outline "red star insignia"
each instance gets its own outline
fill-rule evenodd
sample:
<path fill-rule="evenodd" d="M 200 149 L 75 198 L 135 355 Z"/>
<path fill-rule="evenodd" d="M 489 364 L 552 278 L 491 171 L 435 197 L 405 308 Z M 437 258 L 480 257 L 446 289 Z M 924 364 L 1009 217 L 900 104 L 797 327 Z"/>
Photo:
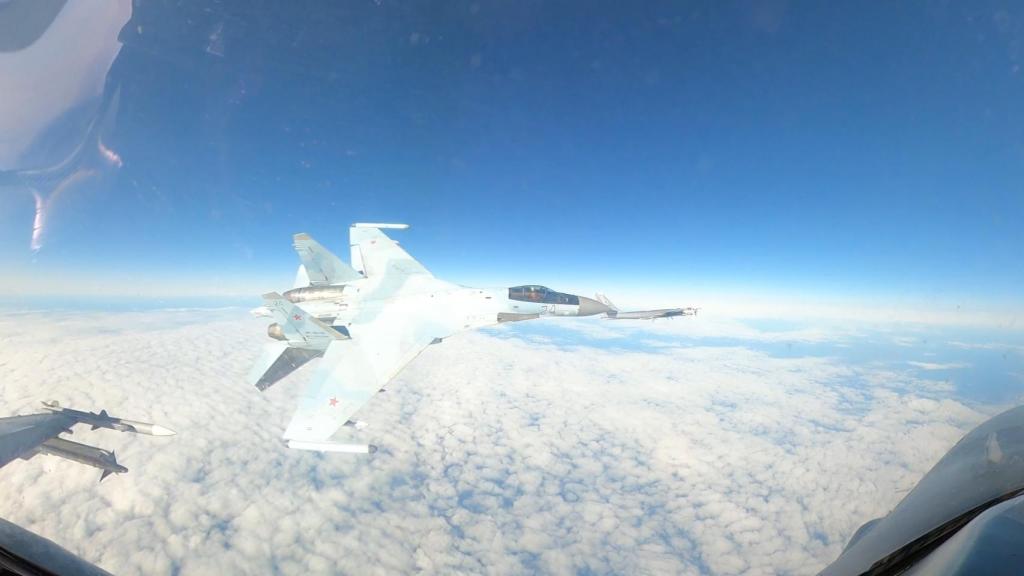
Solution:
<path fill-rule="evenodd" d="M 332 397 L 329 401 L 330 406 L 333 407 L 337 405 L 338 403 L 337 399 L 334 397 Z"/>
<path fill-rule="evenodd" d="M 298 321 L 302 320 L 302 316 L 297 314 L 296 314 L 293 316 L 294 320 Z"/>

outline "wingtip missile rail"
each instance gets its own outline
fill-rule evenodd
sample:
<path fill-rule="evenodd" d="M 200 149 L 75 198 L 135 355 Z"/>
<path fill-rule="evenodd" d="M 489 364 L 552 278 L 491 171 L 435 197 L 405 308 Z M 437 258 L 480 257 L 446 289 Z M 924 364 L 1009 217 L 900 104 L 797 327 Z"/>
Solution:
<path fill-rule="evenodd" d="M 87 412 L 63 407 L 56 401 L 44 401 L 43 406 L 52 412 L 64 415 L 72 418 L 77 422 L 89 425 L 92 429 L 105 428 L 125 432 L 130 432 L 156 436 L 167 436 L 176 435 L 175 431 L 161 425 L 113 417 L 103 410 L 98 413 Z"/>

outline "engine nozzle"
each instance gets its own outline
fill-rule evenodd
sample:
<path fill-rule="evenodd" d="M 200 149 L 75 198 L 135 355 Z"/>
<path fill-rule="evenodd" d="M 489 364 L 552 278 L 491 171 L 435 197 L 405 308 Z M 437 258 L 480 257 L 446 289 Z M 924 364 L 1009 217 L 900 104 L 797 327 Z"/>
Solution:
<path fill-rule="evenodd" d="M 281 325 L 275 322 L 269 325 L 267 329 L 267 334 L 270 338 L 281 341 L 286 341 L 287 339 L 284 333 L 283 329 Z"/>

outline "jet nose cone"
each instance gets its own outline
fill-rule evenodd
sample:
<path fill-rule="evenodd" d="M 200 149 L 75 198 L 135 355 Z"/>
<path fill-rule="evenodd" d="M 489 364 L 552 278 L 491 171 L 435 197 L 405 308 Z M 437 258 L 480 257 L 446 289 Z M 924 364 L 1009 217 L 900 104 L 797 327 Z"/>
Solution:
<path fill-rule="evenodd" d="M 604 304 L 592 299 L 580 296 L 579 299 L 578 316 L 589 316 L 609 312 L 610 308 Z"/>

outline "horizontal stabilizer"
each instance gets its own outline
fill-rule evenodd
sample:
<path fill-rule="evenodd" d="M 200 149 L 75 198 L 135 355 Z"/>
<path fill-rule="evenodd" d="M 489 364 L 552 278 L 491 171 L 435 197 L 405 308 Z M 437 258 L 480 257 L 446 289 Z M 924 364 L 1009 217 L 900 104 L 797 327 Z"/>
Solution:
<path fill-rule="evenodd" d="M 294 247 L 304 267 L 308 281 L 308 285 L 318 286 L 340 284 L 360 279 L 363 277 L 351 267 L 345 264 L 335 255 L 329 251 L 307 234 L 300 233 L 293 236 Z"/>
<path fill-rule="evenodd" d="M 323 351 L 333 341 L 349 338 L 308 313 L 276 292 L 272 292 L 264 295 L 265 306 L 270 312 L 280 328 L 284 339 L 292 347 Z"/>
<path fill-rule="evenodd" d="M 265 345 L 260 357 L 254 364 L 248 376 L 248 382 L 260 390 L 265 390 L 290 374 L 313 359 L 322 355 L 324 351 L 290 347 L 287 342 L 273 342 Z"/>

